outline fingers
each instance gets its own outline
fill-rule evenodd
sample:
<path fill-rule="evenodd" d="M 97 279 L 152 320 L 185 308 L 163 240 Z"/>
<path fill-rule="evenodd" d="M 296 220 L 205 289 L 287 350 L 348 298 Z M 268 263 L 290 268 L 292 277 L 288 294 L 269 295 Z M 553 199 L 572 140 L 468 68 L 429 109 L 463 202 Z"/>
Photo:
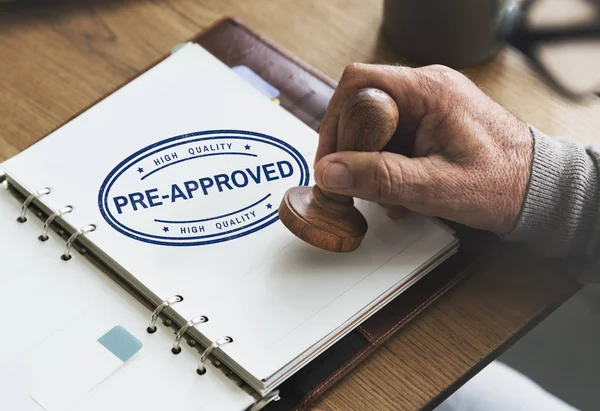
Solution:
<path fill-rule="evenodd" d="M 315 166 L 322 157 L 336 151 L 338 124 L 342 108 L 346 100 L 355 92 L 362 88 L 370 87 L 379 89 L 387 93 L 395 100 L 401 115 L 401 119 L 404 115 L 408 121 L 420 118 L 424 115 L 428 104 L 421 83 L 424 76 L 420 70 L 405 67 L 361 64 L 355 63 L 347 67 L 329 103 L 321 125 L 319 143 L 315 157 Z"/>
<path fill-rule="evenodd" d="M 399 154 L 372 152 L 339 152 L 324 157 L 317 165 L 315 171 L 315 179 L 317 184 L 325 190 L 336 193 L 364 199 L 382 204 L 387 204 L 403 206 L 418 211 L 419 204 L 424 203 L 432 189 L 435 190 L 435 184 L 426 166 L 427 159 L 422 158 L 410 159 Z M 401 216 L 403 211 L 399 208 L 392 210 L 388 209 L 392 216 Z"/>
<path fill-rule="evenodd" d="M 393 220 L 397 220 L 406 217 L 410 212 L 407 208 L 400 206 L 393 205 L 388 207 L 387 208 L 387 214 L 389 218 Z"/>

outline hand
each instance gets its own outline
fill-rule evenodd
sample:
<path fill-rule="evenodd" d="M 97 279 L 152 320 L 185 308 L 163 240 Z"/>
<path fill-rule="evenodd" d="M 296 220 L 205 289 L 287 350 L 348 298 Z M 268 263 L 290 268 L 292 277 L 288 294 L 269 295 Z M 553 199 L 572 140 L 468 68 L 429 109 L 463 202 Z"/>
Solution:
<path fill-rule="evenodd" d="M 388 209 L 388 215 L 393 218 L 402 216 L 407 210 L 447 219 L 476 228 L 503 234 L 511 230 L 518 217 L 529 179 L 533 148 L 533 139 L 529 128 L 483 93 L 480 89 L 462 74 L 443 66 L 430 66 L 416 69 L 394 66 L 351 64 L 345 71 L 327 109 L 321 128 L 318 148 L 315 160 L 315 181 L 322 189 L 380 203 Z M 338 121 L 343 104 L 352 93 L 364 87 L 374 87 L 386 92 L 396 101 L 400 114 L 398 130 L 394 138 L 405 139 L 414 147 L 411 158 L 392 152 L 335 152 Z"/>

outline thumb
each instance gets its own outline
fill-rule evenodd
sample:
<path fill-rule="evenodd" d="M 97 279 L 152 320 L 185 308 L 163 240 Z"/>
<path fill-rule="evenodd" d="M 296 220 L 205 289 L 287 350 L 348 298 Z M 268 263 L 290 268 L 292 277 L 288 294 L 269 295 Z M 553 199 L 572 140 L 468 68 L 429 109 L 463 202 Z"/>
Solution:
<path fill-rule="evenodd" d="M 418 205 L 426 200 L 427 194 L 432 191 L 432 180 L 423 158 L 416 158 L 412 159 L 401 155 L 387 152 L 337 152 L 320 159 L 315 169 L 315 180 L 318 186 L 327 191 L 359 198 L 370 201 L 387 204 L 401 205 L 412 209 L 419 208 Z"/>

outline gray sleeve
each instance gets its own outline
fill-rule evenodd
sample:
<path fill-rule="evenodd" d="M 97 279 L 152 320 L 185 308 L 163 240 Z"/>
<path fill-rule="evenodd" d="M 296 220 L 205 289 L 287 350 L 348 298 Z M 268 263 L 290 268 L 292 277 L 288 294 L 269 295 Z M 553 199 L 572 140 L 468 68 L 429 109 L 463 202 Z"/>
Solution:
<path fill-rule="evenodd" d="M 507 240 L 526 242 L 537 252 L 550 257 L 570 257 L 582 264 L 586 272 L 585 276 L 590 276 L 600 279 L 600 201 L 600 148 L 584 147 L 571 140 L 550 138 L 531 126 L 534 143 L 533 159 L 530 179 L 521 213 L 513 230 L 503 237 Z"/>

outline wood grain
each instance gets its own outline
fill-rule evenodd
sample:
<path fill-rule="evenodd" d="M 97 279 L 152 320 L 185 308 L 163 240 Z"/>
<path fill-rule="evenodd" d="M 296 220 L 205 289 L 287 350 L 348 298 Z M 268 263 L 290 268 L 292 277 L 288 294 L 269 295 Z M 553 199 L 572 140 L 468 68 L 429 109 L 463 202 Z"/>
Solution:
<path fill-rule="evenodd" d="M 0 161 L 13 156 L 37 141 L 69 118 L 159 59 L 175 44 L 187 39 L 222 16 L 234 15 L 335 79 L 339 78 L 346 65 L 354 61 L 395 63 L 402 62 L 386 44 L 379 32 L 383 0 L 252 0 L 144 0 L 112 1 L 89 0 L 85 1 L 21 2 L 0 7 Z M 407 410 L 431 406 L 488 362 L 533 324 L 541 319 L 578 288 L 573 282 L 548 270 L 547 275 L 516 277 L 498 267 L 464 282 L 435 303 L 357 370 L 330 391 L 314 408 L 322 410 L 356 409 Z M 600 128 L 600 100 L 578 103 L 567 101 L 547 87 L 528 66 L 526 61 L 514 50 L 505 50 L 492 61 L 464 71 L 486 92 L 522 119 L 553 135 L 566 135 L 587 143 L 596 142 Z M 527 254 L 522 254 L 523 264 L 527 265 Z"/>

